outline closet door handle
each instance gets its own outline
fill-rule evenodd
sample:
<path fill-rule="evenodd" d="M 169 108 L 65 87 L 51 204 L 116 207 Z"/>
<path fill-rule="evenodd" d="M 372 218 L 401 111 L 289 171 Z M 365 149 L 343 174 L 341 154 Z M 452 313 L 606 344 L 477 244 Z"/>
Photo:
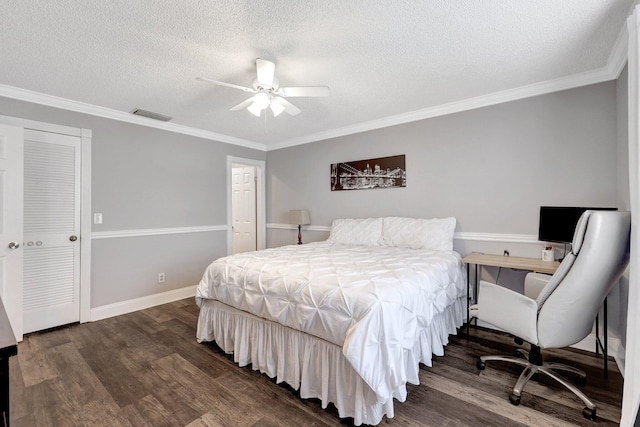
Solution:
<path fill-rule="evenodd" d="M 8 245 L 9 248 L 14 250 L 19 248 L 20 246 L 20 244 L 15 242 L 10 242 Z"/>
<path fill-rule="evenodd" d="M 71 242 L 75 242 L 77 240 L 77 236 L 73 235 L 72 234 L 69 238 L 69 239 Z"/>

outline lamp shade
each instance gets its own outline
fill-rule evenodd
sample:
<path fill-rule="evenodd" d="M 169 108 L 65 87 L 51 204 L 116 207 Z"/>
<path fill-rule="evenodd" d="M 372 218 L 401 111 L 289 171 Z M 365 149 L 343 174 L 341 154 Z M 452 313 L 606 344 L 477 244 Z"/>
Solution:
<path fill-rule="evenodd" d="M 290 224 L 297 225 L 310 225 L 310 216 L 308 210 L 291 210 L 289 213 L 289 220 Z"/>

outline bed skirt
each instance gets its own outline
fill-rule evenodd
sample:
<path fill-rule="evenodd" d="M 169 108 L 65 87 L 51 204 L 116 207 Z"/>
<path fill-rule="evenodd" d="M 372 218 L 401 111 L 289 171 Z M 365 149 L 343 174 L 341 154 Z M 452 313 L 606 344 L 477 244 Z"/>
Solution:
<path fill-rule="evenodd" d="M 200 312 L 197 327 L 197 338 L 199 342 L 213 341 L 228 354 L 233 353 L 235 362 L 241 367 L 251 364 L 252 368 L 276 379 L 276 383 L 285 382 L 297 390 L 302 398 L 318 398 L 325 409 L 330 402 L 334 404 L 341 418 L 352 417 L 355 425 L 366 424 L 377 425 L 385 415 L 389 418 L 394 418 L 393 398 L 403 402 L 406 400 L 406 384 L 402 385 L 392 392 L 394 397 L 380 403 L 376 394 L 357 373 L 342 353 L 341 347 L 324 340 L 236 309 L 214 300 L 199 300 Z M 419 362 L 431 366 L 432 353 L 438 356 L 444 355 L 444 347 L 448 342 L 448 335 L 456 333 L 456 329 L 462 325 L 466 306 L 466 298 L 459 298 L 442 312 L 435 316 L 429 328 L 424 331 L 413 349 L 405 351 L 405 362 L 406 382 L 419 385 Z"/>

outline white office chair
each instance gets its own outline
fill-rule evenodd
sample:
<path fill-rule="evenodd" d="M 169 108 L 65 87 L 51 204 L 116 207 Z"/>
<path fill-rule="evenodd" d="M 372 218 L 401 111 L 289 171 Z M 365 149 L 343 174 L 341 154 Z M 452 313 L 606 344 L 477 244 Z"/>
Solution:
<path fill-rule="evenodd" d="M 605 298 L 626 268 L 629 259 L 630 213 L 611 211 L 586 211 L 581 217 L 576 227 L 571 251 L 565 258 L 556 272 L 544 286 L 535 299 L 485 281 L 480 282 L 478 303 L 471 307 L 471 316 L 493 325 L 531 344 L 531 351 L 518 350 L 526 359 L 513 356 L 481 356 L 477 366 L 480 370 L 486 369 L 485 362 L 493 360 L 511 362 L 525 367 L 509 397 L 510 403 L 519 405 L 523 388 L 534 374 L 541 373 L 553 378 L 575 394 L 586 404 L 582 414 L 592 421 L 596 416 L 596 405 L 578 388 L 558 374 L 554 370 L 567 371 L 578 375 L 578 383 L 584 386 L 586 374 L 577 368 L 557 363 L 543 363 L 541 349 L 566 347 L 582 340 L 591 332 L 594 320 Z M 534 275 L 529 281 L 537 281 Z"/>

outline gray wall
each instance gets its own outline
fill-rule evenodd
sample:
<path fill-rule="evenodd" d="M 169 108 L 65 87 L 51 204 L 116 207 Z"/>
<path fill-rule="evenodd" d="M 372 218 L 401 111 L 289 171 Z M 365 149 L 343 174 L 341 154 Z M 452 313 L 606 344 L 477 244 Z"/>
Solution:
<path fill-rule="evenodd" d="M 267 160 L 267 223 L 286 223 L 288 210 L 308 208 L 314 226 L 328 226 L 333 218 L 397 215 L 420 217 L 457 216 L 459 232 L 537 234 L 539 205 L 609 205 L 628 206 L 628 191 L 626 133 L 626 70 L 619 80 L 392 127 L 266 153 L 222 143 L 23 102 L 0 98 L 0 114 L 92 130 L 92 211 L 104 213 L 104 224 L 93 226 L 93 232 L 226 224 L 226 155 Z M 93 240 L 92 258 L 92 308 L 196 284 L 209 260 L 225 255 L 226 235 L 222 231 L 190 234 Z M 408 188 L 334 192 L 329 191 L 329 163 L 393 155 L 407 155 Z M 626 315 L 618 306 L 626 306 L 626 286 L 623 282 L 613 303 L 610 319 L 621 338 Z M 456 241 L 456 249 L 464 254 L 474 249 L 499 254 L 505 244 Z M 268 229 L 268 246 L 296 243 L 295 230 Z M 304 241 L 325 240 L 327 232 L 304 230 Z M 531 255 L 524 246 L 510 245 L 511 254 Z M 158 271 L 167 274 L 166 284 L 156 284 Z M 500 280 L 510 281 L 511 272 L 501 273 Z M 496 272 L 490 269 L 483 274 L 495 276 Z"/>
<path fill-rule="evenodd" d="M 267 156 L 264 152 L 166 131 L 4 98 L 0 98 L 0 114 L 10 116 L 92 130 L 92 212 L 103 212 L 103 225 L 92 225 L 92 231 L 113 231 L 221 225 L 226 225 L 226 155 L 262 160 Z M 198 284 L 207 263 L 214 259 L 226 255 L 226 233 L 221 231 L 173 235 L 100 239 L 92 240 L 92 308 Z M 158 272 L 166 273 L 166 283 L 157 284 Z"/>
<path fill-rule="evenodd" d="M 97 307 L 197 284 L 202 276 L 205 269 L 214 259 L 226 255 L 226 233 L 222 231 L 206 232 L 93 240 L 92 249 L 92 307 Z M 158 272 L 165 272 L 166 282 L 161 284 L 157 283 Z"/>
<path fill-rule="evenodd" d="M 623 166 L 624 148 L 619 151 L 618 128 L 626 126 L 618 122 L 616 112 L 624 88 L 614 81 L 555 93 L 309 144 L 267 152 L 268 224 L 286 223 L 286 213 L 292 209 L 309 208 L 312 226 L 329 226 L 333 218 L 350 217 L 406 216 L 424 218 L 454 216 L 458 219 L 457 232 L 537 235 L 539 209 L 541 205 L 588 206 L 618 206 L 625 189 L 619 188 L 625 177 L 617 171 Z M 402 189 L 381 189 L 331 192 L 329 179 L 330 163 L 387 156 L 406 154 L 407 187 Z M 472 251 L 501 254 L 505 248 L 513 255 L 540 257 L 541 243 L 529 244 L 456 240 L 453 248 L 464 255 Z M 273 228 L 268 231 L 268 247 L 294 243 L 296 231 Z M 524 273 L 502 269 L 499 278 L 501 284 L 522 292 Z M 619 332 L 619 297 L 609 305 L 614 330 Z M 325 239 L 329 234 L 325 231 L 306 230 L 302 232 L 306 242 Z M 498 276 L 497 268 L 485 268 L 481 277 L 490 280 Z"/>
<path fill-rule="evenodd" d="M 292 209 L 309 208 L 313 225 L 328 226 L 333 218 L 399 215 L 418 217 L 456 216 L 458 220 L 457 231 L 492 233 L 537 234 L 539 207 L 543 205 L 615 206 L 617 202 L 616 87 L 615 81 L 502 104 L 348 136 L 267 152 L 267 223 L 286 223 L 286 213 Z M 330 163 L 387 156 L 406 153 L 407 188 L 331 192 L 329 186 Z M 270 236 L 274 238 L 277 231 L 271 229 Z"/>
<path fill-rule="evenodd" d="M 123 123 L 111 122 L 109 128 L 93 126 L 92 175 L 92 211 L 103 213 L 103 225 L 93 225 L 93 231 L 217 225 L 226 224 L 226 155 L 230 154 L 253 158 L 264 154 L 234 146 L 155 129 Z"/>

